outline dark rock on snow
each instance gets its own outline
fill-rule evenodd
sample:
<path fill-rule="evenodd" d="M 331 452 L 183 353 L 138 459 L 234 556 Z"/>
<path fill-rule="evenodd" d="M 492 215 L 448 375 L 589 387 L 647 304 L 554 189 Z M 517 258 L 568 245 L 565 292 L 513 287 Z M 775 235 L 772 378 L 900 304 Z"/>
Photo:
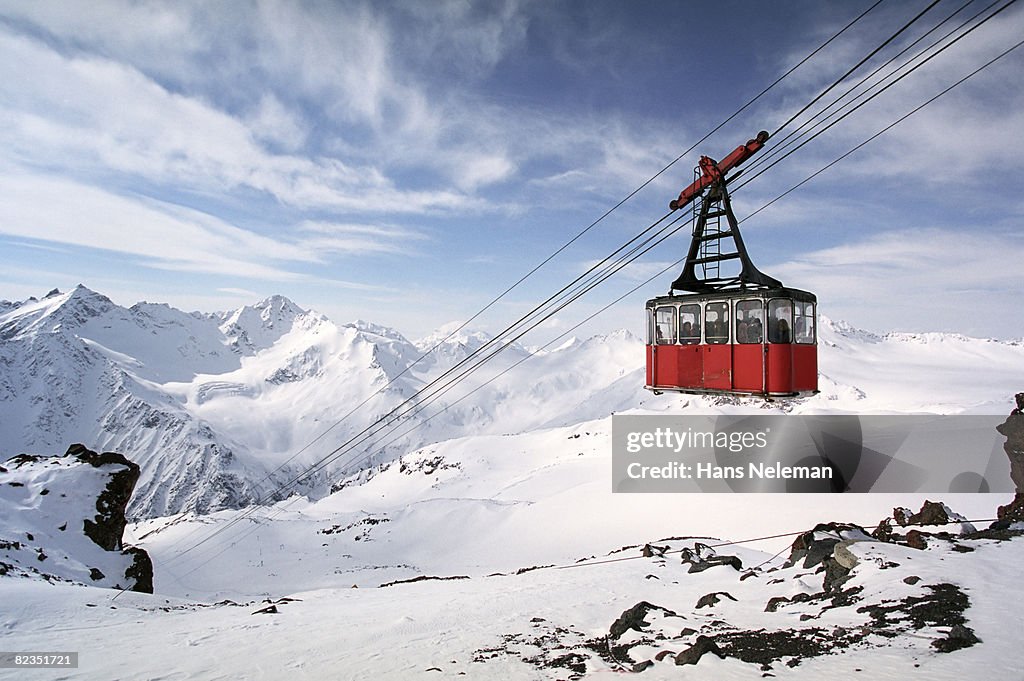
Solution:
<path fill-rule="evenodd" d="M 703 636 L 698 636 L 694 645 L 676 655 L 675 660 L 676 665 L 696 664 L 705 653 L 712 653 L 720 658 L 724 659 L 726 656 L 711 637 Z"/>
<path fill-rule="evenodd" d="M 99 586 L 129 589 L 149 593 L 153 593 L 153 564 L 147 553 L 141 548 L 124 548 L 122 538 L 127 522 L 125 512 L 140 475 L 140 467 L 117 452 L 97 453 L 80 444 L 73 444 L 62 457 L 20 454 L 7 461 L 2 473 L 9 483 L 24 489 L 18 496 L 4 499 L 2 503 L 16 503 L 20 509 L 27 500 L 33 510 L 19 517 L 26 527 L 42 531 L 24 533 L 31 545 L 25 546 L 0 540 L 0 549 L 7 549 L 7 574 L 14 570 L 22 576 L 37 576 L 49 580 L 70 580 L 88 584 L 103 581 Z M 60 533 L 65 532 L 78 526 L 98 549 L 68 549 Z M 24 555 L 10 552 L 24 549 L 31 549 L 41 563 L 47 554 L 66 556 L 60 565 L 27 567 Z M 52 489 L 65 490 L 58 494 L 51 494 Z M 113 559 L 107 554 L 121 554 Z"/>

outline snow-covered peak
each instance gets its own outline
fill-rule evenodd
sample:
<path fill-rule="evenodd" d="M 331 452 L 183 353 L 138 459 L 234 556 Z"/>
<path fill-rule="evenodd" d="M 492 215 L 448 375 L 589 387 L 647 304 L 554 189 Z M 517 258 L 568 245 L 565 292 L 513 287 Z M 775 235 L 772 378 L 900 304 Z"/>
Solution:
<path fill-rule="evenodd" d="M 1003 343 L 1016 344 L 1020 341 L 1000 341 L 989 338 L 972 337 L 960 333 L 948 332 L 890 332 L 884 335 L 884 339 L 899 342 L 919 344 L 923 345 L 952 343 L 956 344 L 969 343 Z"/>
<path fill-rule="evenodd" d="M 297 319 L 308 313 L 284 296 L 276 295 L 265 299 L 254 305 L 241 307 L 236 310 L 221 314 L 222 322 L 220 328 L 231 346 L 244 354 L 250 354 L 268 348 L 283 336 L 291 331 Z"/>
<path fill-rule="evenodd" d="M 870 343 L 876 343 L 881 342 L 882 336 L 866 330 L 855 327 L 844 320 L 834 320 L 822 314 L 819 314 L 819 335 L 824 340 L 835 340 L 831 337 L 839 336 L 847 339 Z"/>
<path fill-rule="evenodd" d="M 909 344 L 921 346 L 934 345 L 959 346 L 969 345 L 979 347 L 990 344 L 1009 345 L 1019 345 L 1021 341 L 1006 341 L 974 337 L 954 332 L 911 332 L 894 330 L 879 334 L 856 327 L 843 320 L 834 320 L 824 315 L 819 315 L 819 338 L 822 343 L 833 345 L 841 341 L 863 344 L 893 343 L 898 344 Z"/>
<path fill-rule="evenodd" d="M 548 352 L 557 352 L 571 349 L 580 345 L 583 341 L 578 337 L 574 335 L 564 340 L 559 344 L 548 350 Z"/>
<path fill-rule="evenodd" d="M 242 306 L 232 311 L 222 313 L 223 325 L 230 325 L 234 324 L 245 327 L 261 326 L 270 329 L 293 322 L 296 317 L 304 312 L 288 299 L 281 296 L 273 296 L 253 305 Z"/>
<path fill-rule="evenodd" d="M 150 324 L 162 327 L 171 324 L 179 324 L 189 319 L 196 320 L 207 320 L 215 318 L 215 316 L 198 312 L 186 313 L 165 303 L 153 303 L 142 301 L 128 309 L 145 324 Z"/>
<path fill-rule="evenodd" d="M 78 285 L 68 293 L 62 293 L 56 288 L 45 297 L 43 301 L 55 301 L 63 309 L 68 309 L 89 312 L 93 314 L 101 314 L 116 306 L 107 296 L 90 289 L 82 284 Z"/>
<path fill-rule="evenodd" d="M 449 352 L 453 349 L 459 349 L 468 352 L 473 352 L 493 339 L 492 335 L 486 332 L 469 328 L 463 328 L 464 322 L 454 321 L 440 327 L 430 334 L 413 342 L 421 351 L 425 352 L 437 347 L 440 352 Z"/>
<path fill-rule="evenodd" d="M 259 312 L 260 317 L 268 328 L 272 328 L 283 323 L 290 324 L 299 316 L 308 312 L 301 308 L 288 298 L 280 295 L 273 295 L 255 304 L 252 308 Z"/>
<path fill-rule="evenodd" d="M 643 343 L 641 339 L 627 329 L 619 329 L 606 334 L 598 334 L 587 339 L 580 344 L 583 347 L 605 346 L 610 344 L 631 346 Z"/>
<path fill-rule="evenodd" d="M 404 343 L 410 342 L 400 332 L 393 328 L 363 320 L 358 319 L 345 325 L 365 334 L 369 334 L 375 336 Z"/>
<path fill-rule="evenodd" d="M 485 331 L 467 326 L 467 322 L 456 320 L 440 326 L 427 336 L 423 338 L 421 342 L 432 341 L 435 343 L 450 336 L 448 342 L 464 342 L 468 339 L 481 339 L 485 341 L 493 338 L 493 335 Z"/>
<path fill-rule="evenodd" d="M 72 440 L 123 451 L 144 468 L 134 516 L 245 503 L 260 496 L 255 484 L 341 419 L 329 436 L 336 445 L 412 396 L 491 340 L 491 335 L 452 322 L 414 344 L 394 329 L 363 320 L 341 326 L 278 295 L 225 313 L 186 313 L 164 304 L 140 303 L 127 310 L 83 286 L 6 306 L 0 322 L 0 454 L 51 449 Z M 570 340 L 534 355 L 520 345 L 490 345 L 477 356 L 491 360 L 478 371 L 453 373 L 467 380 L 424 400 L 423 428 L 386 450 L 360 452 L 383 462 L 404 448 L 471 434 L 527 432 L 537 428 L 569 425 L 634 408 L 656 411 L 711 408 L 708 400 L 645 392 L 643 340 L 622 329 L 584 340 Z M 850 411 L 951 413 L 966 410 L 980 413 L 1024 388 L 1024 345 L 941 334 L 873 334 L 822 316 L 819 342 L 820 395 L 793 403 L 799 413 Z M 308 450 L 311 458 L 323 453 L 319 445 Z M 747 408 L 739 398 L 729 403 L 737 409 Z"/>
<path fill-rule="evenodd" d="M 17 334 L 29 332 L 49 333 L 80 328 L 91 320 L 109 313 L 117 307 L 109 298 L 80 284 L 69 292 L 63 293 L 54 288 L 41 300 L 31 298 L 20 304 L 12 304 L 0 317 L 0 337 L 7 338 Z"/>

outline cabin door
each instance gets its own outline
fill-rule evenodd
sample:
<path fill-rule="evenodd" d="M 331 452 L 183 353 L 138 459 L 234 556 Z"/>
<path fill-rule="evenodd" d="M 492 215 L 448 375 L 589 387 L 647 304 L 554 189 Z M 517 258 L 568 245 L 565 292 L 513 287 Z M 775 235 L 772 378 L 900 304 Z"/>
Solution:
<path fill-rule="evenodd" d="M 761 299 L 749 299 L 736 302 L 735 313 L 733 359 L 733 386 L 735 390 L 762 393 L 765 389 L 765 362 L 766 350 L 764 328 L 764 307 Z"/>
<path fill-rule="evenodd" d="M 702 356 L 703 388 L 711 390 L 732 390 L 732 381 L 733 349 L 730 342 L 729 305 L 727 301 L 707 303 L 705 307 L 705 343 Z"/>

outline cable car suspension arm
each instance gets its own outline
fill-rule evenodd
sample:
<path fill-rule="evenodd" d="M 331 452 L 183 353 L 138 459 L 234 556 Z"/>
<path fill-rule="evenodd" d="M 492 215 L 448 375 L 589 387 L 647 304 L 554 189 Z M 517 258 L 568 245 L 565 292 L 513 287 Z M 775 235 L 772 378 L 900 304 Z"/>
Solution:
<path fill-rule="evenodd" d="M 755 138 L 738 147 L 721 161 L 717 162 L 708 156 L 701 156 L 699 162 L 702 175 L 681 192 L 678 198 L 670 202 L 669 207 L 673 211 L 684 207 L 693 201 L 712 185 L 722 181 L 728 172 L 739 166 L 763 147 L 769 136 L 768 131 L 761 131 Z"/>

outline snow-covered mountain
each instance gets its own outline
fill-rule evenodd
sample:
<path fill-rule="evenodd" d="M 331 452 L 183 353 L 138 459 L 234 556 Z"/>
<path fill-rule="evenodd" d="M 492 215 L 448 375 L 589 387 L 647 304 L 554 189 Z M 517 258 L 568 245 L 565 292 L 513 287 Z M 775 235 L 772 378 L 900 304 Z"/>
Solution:
<path fill-rule="evenodd" d="M 396 331 L 362 321 L 340 326 L 277 295 L 254 305 L 219 314 L 184 313 L 165 305 L 141 303 L 127 309 L 80 285 L 69 292 L 0 305 L 0 459 L 19 453 L 54 451 L 73 441 L 128 454 L 144 471 L 129 512 L 136 518 L 241 506 L 264 498 L 282 483 L 295 480 L 303 469 L 384 416 L 432 379 L 458 363 L 487 339 L 480 334 L 438 335 L 413 344 Z M 617 334 L 577 349 L 568 361 L 550 356 L 536 359 L 529 381 L 513 375 L 501 378 L 461 403 L 458 398 L 529 354 L 519 345 L 505 347 L 486 372 L 471 377 L 457 391 L 439 395 L 427 410 L 412 414 L 408 423 L 423 426 L 393 441 L 372 438 L 330 467 L 292 487 L 300 493 L 322 493 L 339 467 L 387 460 L 412 447 L 470 433 L 517 432 L 546 425 L 570 423 L 632 403 L 643 392 L 634 384 L 625 391 L 606 392 L 631 367 L 637 341 L 627 334 Z M 303 448 L 330 430 L 317 447 Z M 416 363 L 426 349 L 435 351 Z"/>
<path fill-rule="evenodd" d="M 0 303 L 0 459 L 24 452 L 51 452 L 76 442 L 123 453 L 141 466 L 142 475 L 129 512 L 135 518 L 239 507 L 264 499 L 287 482 L 287 491 L 322 496 L 341 475 L 390 460 L 417 447 L 462 436 L 528 432 L 539 428 L 567 426 L 632 408 L 658 411 L 699 410 L 737 401 L 650 394 L 643 390 L 643 342 L 626 331 L 570 342 L 532 357 L 527 349 L 514 343 L 452 390 L 421 398 L 403 411 L 406 427 L 374 437 L 359 434 L 491 339 L 486 334 L 452 325 L 414 343 L 395 330 L 362 321 L 341 325 L 278 296 L 239 309 L 215 314 L 185 313 L 163 304 L 140 303 L 126 309 L 82 285 L 66 294 L 55 290 L 41 299 Z M 945 334 L 876 336 L 823 318 L 820 333 L 821 395 L 774 408 L 800 412 L 999 411 L 1024 384 L 1024 345 Z M 355 443 L 313 475 L 301 475 L 307 467 L 355 438 Z"/>
<path fill-rule="evenodd" d="M 127 310 L 81 285 L 67 294 L 54 291 L 43 299 L 10 305 L 0 319 L 0 435 L 4 457 L 21 452 L 48 452 L 78 441 L 103 449 L 126 452 L 144 471 L 131 506 L 132 515 L 141 516 L 243 505 L 261 497 L 263 490 L 294 473 L 289 464 L 273 471 L 291 453 L 294 442 L 305 440 L 340 409 L 364 398 L 371 388 L 387 382 L 384 371 L 374 359 L 379 346 L 353 327 L 337 327 L 318 314 L 303 311 L 279 296 L 223 314 L 187 314 L 166 306 L 141 303 Z M 383 394 L 378 410 L 388 406 L 389 393 Z M 329 394 L 316 388 L 331 385 Z"/>

